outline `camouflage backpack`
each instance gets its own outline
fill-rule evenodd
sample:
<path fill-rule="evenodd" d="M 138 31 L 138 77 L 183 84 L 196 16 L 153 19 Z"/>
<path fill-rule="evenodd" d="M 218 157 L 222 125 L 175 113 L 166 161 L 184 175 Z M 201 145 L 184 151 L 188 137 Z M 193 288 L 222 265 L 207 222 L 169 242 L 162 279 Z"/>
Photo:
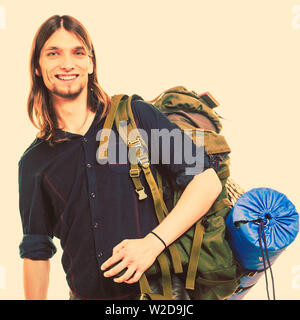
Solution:
<path fill-rule="evenodd" d="M 185 280 L 185 287 L 188 291 L 191 298 L 195 300 L 222 300 L 232 295 L 238 287 L 240 278 L 246 273 L 237 263 L 225 238 L 225 219 L 233 206 L 229 193 L 230 161 L 229 157 L 230 149 L 224 137 L 220 133 L 222 126 L 219 115 L 213 110 L 218 106 L 218 102 L 208 93 L 200 95 L 193 91 L 188 91 L 185 87 L 179 86 L 166 91 L 150 102 L 168 117 L 170 121 L 177 124 L 182 130 L 191 129 L 193 141 L 196 143 L 195 129 L 201 128 L 204 132 L 204 145 L 208 156 L 217 154 L 219 159 L 219 167 L 217 174 L 222 184 L 222 191 L 208 212 L 187 231 L 158 256 L 154 264 L 144 273 L 139 282 L 142 295 L 142 299 L 151 299 L 155 300 L 172 299 L 172 288 L 171 273 L 180 274 Z M 151 172 L 148 154 L 142 146 L 143 142 L 141 136 L 136 136 L 134 140 L 128 141 L 127 133 L 136 128 L 135 120 L 131 109 L 131 102 L 134 96 L 121 95 L 112 96 L 112 107 L 105 121 L 103 129 L 111 129 L 114 122 L 120 135 L 130 148 L 134 148 L 137 159 L 136 163 L 131 163 L 130 176 L 141 201 L 145 198 L 144 189 L 139 178 L 140 172 L 143 172 L 150 188 L 158 221 L 161 222 L 169 212 L 163 199 L 163 192 L 170 187 L 157 171 L 157 184 Z M 153 293 L 146 277 L 158 274 L 162 277 L 162 294 Z M 183 191 L 173 191 L 173 202 L 175 206 Z M 120 121 L 127 121 L 126 134 L 119 125 Z M 107 156 L 107 149 L 102 153 Z M 100 138 L 100 149 L 102 139 Z"/>

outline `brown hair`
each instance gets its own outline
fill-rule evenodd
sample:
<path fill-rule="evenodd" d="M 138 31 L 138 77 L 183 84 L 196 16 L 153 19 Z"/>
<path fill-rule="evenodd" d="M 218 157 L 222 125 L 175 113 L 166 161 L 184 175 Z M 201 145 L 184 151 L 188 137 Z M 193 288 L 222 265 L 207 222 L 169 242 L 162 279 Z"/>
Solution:
<path fill-rule="evenodd" d="M 27 110 L 30 120 L 39 131 L 36 137 L 45 139 L 49 141 L 52 146 L 55 142 L 55 130 L 58 126 L 56 114 L 51 102 L 47 87 L 45 85 L 41 76 L 37 76 L 35 72 L 36 69 L 40 71 L 39 61 L 41 50 L 46 42 L 54 32 L 62 27 L 78 36 L 79 38 L 87 48 L 93 62 L 94 72 L 89 74 L 88 83 L 88 105 L 94 113 L 97 109 L 100 102 L 103 106 L 103 111 L 100 118 L 101 119 L 107 114 L 111 106 L 111 100 L 108 94 L 106 94 L 99 84 L 97 77 L 97 66 L 94 48 L 89 35 L 84 26 L 76 19 L 67 15 L 60 16 L 55 14 L 43 23 L 37 32 L 34 38 L 31 50 L 30 61 L 30 66 L 31 86 L 27 104 Z"/>

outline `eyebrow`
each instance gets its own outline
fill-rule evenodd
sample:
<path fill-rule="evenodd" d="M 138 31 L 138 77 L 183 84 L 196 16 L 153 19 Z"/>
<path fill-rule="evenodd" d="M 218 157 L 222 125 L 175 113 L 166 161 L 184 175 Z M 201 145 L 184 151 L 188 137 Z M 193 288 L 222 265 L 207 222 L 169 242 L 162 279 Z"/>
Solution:
<path fill-rule="evenodd" d="M 50 47 L 45 49 L 46 51 L 57 50 L 61 50 L 61 48 L 53 46 Z M 78 46 L 74 48 L 71 49 L 76 50 L 82 50 L 86 51 L 86 49 L 82 46 Z"/>

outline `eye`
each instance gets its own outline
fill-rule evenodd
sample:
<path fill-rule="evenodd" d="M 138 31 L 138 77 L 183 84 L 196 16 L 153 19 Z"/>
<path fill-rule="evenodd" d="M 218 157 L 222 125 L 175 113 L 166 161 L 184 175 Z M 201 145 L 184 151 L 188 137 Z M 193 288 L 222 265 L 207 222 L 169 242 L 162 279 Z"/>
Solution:
<path fill-rule="evenodd" d="M 53 56 L 58 55 L 58 52 L 50 52 L 46 55 L 49 56 Z"/>
<path fill-rule="evenodd" d="M 85 52 L 83 51 L 77 51 L 76 50 L 75 55 L 82 56 L 86 55 L 85 54 Z"/>

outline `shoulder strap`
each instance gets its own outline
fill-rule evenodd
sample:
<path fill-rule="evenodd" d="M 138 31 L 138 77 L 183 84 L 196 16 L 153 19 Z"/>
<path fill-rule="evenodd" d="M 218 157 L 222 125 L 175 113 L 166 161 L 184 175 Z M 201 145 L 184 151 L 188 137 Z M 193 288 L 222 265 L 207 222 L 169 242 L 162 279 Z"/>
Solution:
<path fill-rule="evenodd" d="M 137 190 L 137 182 L 141 184 L 139 174 L 140 176 L 140 171 L 139 166 L 143 172 L 151 192 L 154 203 L 155 210 L 159 223 L 162 221 L 169 212 L 164 202 L 159 189 L 150 168 L 150 163 L 148 155 L 148 150 L 140 134 L 131 140 L 128 139 L 129 132 L 134 129 L 137 130 L 137 128 L 131 106 L 132 96 L 128 98 L 126 105 L 126 109 L 123 105 L 123 109 L 118 110 L 119 115 L 116 116 L 116 119 L 126 119 L 128 116 L 127 135 L 127 141 L 129 152 L 133 149 L 132 153 L 137 159 L 138 168 L 135 163 L 131 163 L 130 175 Z M 158 258 L 158 260 L 162 274 L 164 296 L 170 299 L 172 285 L 171 281 L 170 270 L 166 258 L 163 253 Z M 175 273 L 182 273 L 183 269 L 179 252 L 174 242 L 169 248 Z M 141 292 L 144 293 L 149 293 L 146 277 L 144 276 L 140 282 Z M 152 300 L 155 296 L 150 293 Z M 127 116 L 125 116 L 126 110 L 127 112 Z"/>
<path fill-rule="evenodd" d="M 122 94 L 118 95 L 116 95 L 112 97 L 112 101 L 111 108 L 107 116 L 102 129 L 99 142 L 99 147 L 97 153 L 97 160 L 99 163 L 103 163 L 103 161 L 107 159 L 108 155 L 108 148 L 109 134 L 109 130 L 111 130 L 116 117 L 117 111 L 121 101 L 122 100 L 129 96 Z"/>

